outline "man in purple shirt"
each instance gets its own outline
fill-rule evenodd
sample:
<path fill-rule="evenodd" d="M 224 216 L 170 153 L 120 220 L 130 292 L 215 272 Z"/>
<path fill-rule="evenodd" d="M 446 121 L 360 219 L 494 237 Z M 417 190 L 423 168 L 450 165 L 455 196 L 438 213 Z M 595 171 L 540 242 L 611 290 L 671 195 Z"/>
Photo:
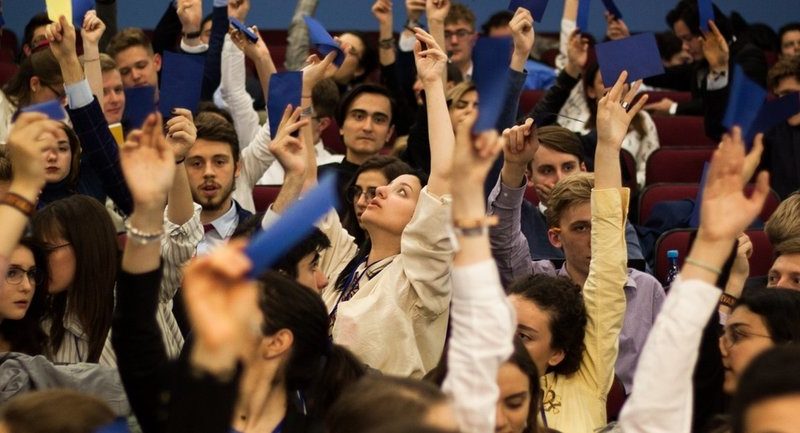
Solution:
<path fill-rule="evenodd" d="M 527 241 L 520 228 L 521 209 L 526 184 L 525 169 L 530 161 L 513 161 L 506 156 L 500 178 L 489 197 L 489 213 L 499 217 L 499 224 L 491 229 L 492 248 L 504 285 L 532 273 L 540 273 L 567 278 L 582 287 L 587 278 L 591 256 L 591 211 L 590 200 L 593 183 L 592 175 L 582 173 L 566 177 L 557 183 L 550 193 L 546 215 L 548 230 L 547 236 L 554 247 L 562 249 L 566 260 L 558 270 L 550 260 L 532 260 Z M 640 353 L 665 297 L 664 289 L 654 277 L 634 269 L 629 269 L 627 282 L 624 287 L 626 298 L 626 312 L 619 342 L 619 354 L 615 367 L 616 372 L 628 393 L 632 388 L 632 381 L 636 364 Z M 517 134 L 512 129 L 523 128 L 530 125 L 523 125 L 512 128 L 509 138 L 523 137 L 522 133 Z"/>

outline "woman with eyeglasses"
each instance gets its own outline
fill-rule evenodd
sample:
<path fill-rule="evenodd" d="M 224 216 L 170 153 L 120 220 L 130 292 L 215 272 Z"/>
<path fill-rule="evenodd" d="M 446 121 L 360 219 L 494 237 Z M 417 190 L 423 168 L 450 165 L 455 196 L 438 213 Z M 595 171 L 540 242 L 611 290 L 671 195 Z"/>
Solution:
<path fill-rule="evenodd" d="M 31 238 L 23 238 L 8 258 L 9 262 L 4 279 L 0 280 L 0 352 L 19 352 L 31 355 L 45 354 L 47 338 L 40 326 L 40 321 L 44 311 L 45 304 L 47 273 L 47 258 L 44 249 L 40 243 Z"/>

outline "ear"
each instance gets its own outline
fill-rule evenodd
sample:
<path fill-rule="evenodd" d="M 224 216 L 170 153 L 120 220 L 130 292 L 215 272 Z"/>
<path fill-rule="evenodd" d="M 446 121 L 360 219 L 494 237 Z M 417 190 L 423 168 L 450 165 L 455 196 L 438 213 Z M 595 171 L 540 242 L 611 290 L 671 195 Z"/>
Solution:
<path fill-rule="evenodd" d="M 41 87 L 41 83 L 39 77 L 37 76 L 32 76 L 29 81 L 29 87 L 32 93 L 35 93 L 39 91 Z"/>
<path fill-rule="evenodd" d="M 22 49 L 26 57 L 28 57 L 31 55 L 32 49 L 28 44 L 23 44 Z"/>
<path fill-rule="evenodd" d="M 153 63 L 157 72 L 161 70 L 162 64 L 162 58 L 160 54 L 156 53 L 153 57 Z"/>
<path fill-rule="evenodd" d="M 529 188 L 533 188 L 534 186 L 533 177 L 533 173 L 531 165 L 531 163 L 530 163 L 526 165 L 525 174 L 527 178 L 527 187 Z"/>
<path fill-rule="evenodd" d="M 588 171 L 586 166 L 585 162 L 581 162 L 580 165 L 580 171 L 582 172 L 586 172 Z"/>
<path fill-rule="evenodd" d="M 559 231 L 552 228 L 548 229 L 548 238 L 551 244 L 552 245 L 557 248 L 561 249 L 563 245 L 560 239 L 560 235 Z"/>
<path fill-rule="evenodd" d="M 328 128 L 328 127 L 332 125 L 332 119 L 329 117 L 321 117 L 319 120 L 319 131 L 321 132 Z"/>
<path fill-rule="evenodd" d="M 553 366 L 554 367 L 561 363 L 565 357 L 565 352 L 561 349 L 556 349 L 554 350 L 553 350 L 550 357 L 547 362 L 549 366 Z"/>
<path fill-rule="evenodd" d="M 272 335 L 264 337 L 261 343 L 261 356 L 265 359 L 271 359 L 282 356 L 290 351 L 293 344 L 293 335 L 291 331 L 285 328 Z"/>
<path fill-rule="evenodd" d="M 395 126 L 393 125 L 389 127 L 386 138 L 385 143 L 386 144 L 390 143 L 394 134 Z"/>
<path fill-rule="evenodd" d="M 237 161 L 235 168 L 234 175 L 235 178 L 238 178 L 240 174 L 241 170 L 242 163 L 241 158 Z"/>

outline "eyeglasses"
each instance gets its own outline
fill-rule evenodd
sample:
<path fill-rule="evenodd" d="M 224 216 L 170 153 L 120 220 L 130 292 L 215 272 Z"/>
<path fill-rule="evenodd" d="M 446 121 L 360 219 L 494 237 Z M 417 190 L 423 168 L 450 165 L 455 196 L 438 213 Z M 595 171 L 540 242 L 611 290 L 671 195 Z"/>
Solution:
<path fill-rule="evenodd" d="M 720 330 L 720 340 L 727 350 L 728 349 L 746 340 L 753 338 L 765 338 L 772 339 L 772 337 L 768 335 L 758 334 L 742 331 L 738 326 L 734 325 L 729 327 L 725 327 Z"/>
<path fill-rule="evenodd" d="M 27 271 L 17 266 L 11 266 L 7 271 L 5 280 L 7 284 L 17 285 L 21 284 L 26 275 L 30 284 L 34 286 L 42 282 L 42 275 L 37 268 L 33 267 L 27 270 Z"/>
<path fill-rule="evenodd" d="M 447 39 L 451 39 L 454 35 L 457 39 L 462 39 L 472 35 L 475 32 L 470 30 L 462 29 L 461 29 L 454 32 L 452 31 L 445 31 L 444 35 L 446 40 Z"/>
<path fill-rule="evenodd" d="M 376 191 L 377 187 L 368 187 L 365 191 L 359 186 L 355 185 L 348 188 L 347 193 L 347 197 L 354 203 L 358 202 L 360 198 L 363 194 L 368 202 L 372 200 L 377 195 Z"/>
<path fill-rule="evenodd" d="M 65 243 L 58 245 L 49 245 L 49 244 L 44 248 L 47 253 L 50 253 L 54 251 L 70 245 L 72 244 L 69 242 L 65 242 Z"/>

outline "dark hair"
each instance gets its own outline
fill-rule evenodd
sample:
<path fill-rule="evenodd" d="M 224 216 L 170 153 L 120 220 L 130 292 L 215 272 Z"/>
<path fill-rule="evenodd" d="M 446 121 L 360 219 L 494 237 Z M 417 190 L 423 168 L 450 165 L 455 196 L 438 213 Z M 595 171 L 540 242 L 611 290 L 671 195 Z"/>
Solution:
<path fill-rule="evenodd" d="M 59 64 L 51 50 L 46 49 L 35 52 L 21 62 L 19 69 L 15 75 L 7 82 L 3 89 L 10 102 L 12 102 L 19 109 L 31 104 L 32 94 L 30 87 L 30 81 L 33 76 L 37 77 L 42 84 L 48 86 L 62 86 L 63 80 Z"/>
<path fill-rule="evenodd" d="M 66 134 L 71 152 L 70 171 L 65 179 L 70 190 L 75 190 L 80 174 L 80 162 L 82 149 L 79 138 L 73 129 L 68 125 L 62 122 L 62 129 Z"/>
<path fill-rule="evenodd" d="M 589 97 L 588 90 L 594 87 L 594 82 L 596 77 L 600 72 L 599 64 L 594 60 L 586 66 L 582 79 L 583 83 L 583 92 L 586 103 L 590 111 L 590 115 L 586 125 L 593 129 L 596 129 L 597 109 L 598 97 Z M 639 137 L 643 137 L 647 133 L 644 121 L 644 115 L 641 113 L 637 113 L 630 125 L 629 129 L 635 130 Z"/>
<path fill-rule="evenodd" d="M 506 290 L 511 295 L 519 295 L 522 299 L 532 302 L 549 316 L 549 328 L 552 335 L 551 348 L 564 350 L 564 358 L 558 365 L 548 367 L 548 371 L 563 375 L 575 373 L 579 369 L 585 347 L 584 340 L 587 321 L 587 314 L 580 287 L 567 279 L 538 274 L 534 274 L 516 281 Z"/>
<path fill-rule="evenodd" d="M 681 0 L 673 9 L 669 11 L 666 17 L 666 21 L 669 27 L 672 29 L 677 21 L 683 21 L 687 26 L 692 34 L 696 36 L 701 36 L 699 12 L 696 0 Z M 726 15 L 712 2 L 713 12 L 714 16 L 713 20 L 726 40 L 730 40 L 732 36 L 732 30 L 730 21 Z"/>
<path fill-rule="evenodd" d="M 100 427 L 113 423 L 115 415 L 111 408 L 104 402 L 96 397 L 65 389 L 51 389 L 26 393 L 5 404 L 0 415 L 0 421 L 6 425 L 9 431 L 16 433 L 93 433 Z"/>
<path fill-rule="evenodd" d="M 285 254 L 281 258 L 272 268 L 284 273 L 291 278 L 296 279 L 298 276 L 298 266 L 300 261 L 305 257 L 311 254 L 319 254 L 323 251 L 331 246 L 330 240 L 322 231 L 315 227 L 312 232 Z"/>
<path fill-rule="evenodd" d="M 655 33 L 657 44 L 661 59 L 665 61 L 671 60 L 673 56 L 681 52 L 682 50 L 682 41 L 672 32 L 667 31 L 663 32 Z"/>
<path fill-rule="evenodd" d="M 23 47 L 26 46 L 32 51 L 35 47 L 31 45 L 33 38 L 35 30 L 40 27 L 48 25 L 52 22 L 46 12 L 42 12 L 37 14 L 32 17 L 25 26 L 24 30 L 22 43 Z"/>
<path fill-rule="evenodd" d="M 13 180 L 13 167 L 10 159 L 8 156 L 7 152 L 4 148 L 0 150 L 0 182 L 9 182 Z"/>
<path fill-rule="evenodd" d="M 529 410 L 527 422 L 527 426 L 523 433 L 536 433 L 538 426 L 537 419 L 540 395 L 541 391 L 539 379 L 539 372 L 529 353 L 519 337 L 515 336 L 513 340 L 514 350 L 511 356 L 507 361 L 519 368 L 521 372 L 527 376 L 529 380 Z"/>
<path fill-rule="evenodd" d="M 347 186 L 346 191 L 348 191 L 355 186 L 359 176 L 364 172 L 376 170 L 381 172 L 389 182 L 404 174 L 410 174 L 417 175 L 417 173 L 413 168 L 403 161 L 395 157 L 382 155 L 376 155 L 366 160 L 356 171 Z M 359 226 L 357 217 L 354 212 L 352 203 L 349 199 L 343 212 L 342 224 L 349 234 L 355 238 L 356 245 L 362 245 L 367 239 L 367 235 L 363 229 Z"/>
<path fill-rule="evenodd" d="M 114 292 L 119 264 L 119 250 L 114 226 L 104 206 L 91 196 L 73 195 L 49 204 L 36 213 L 32 220 L 32 230 L 35 238 L 42 242 L 60 237 L 70 244 L 74 252 L 76 262 L 74 279 L 69 289 L 50 296 L 47 316 L 51 321 L 49 332 L 51 350 L 55 355 L 58 351 L 65 337 L 64 321 L 71 315 L 77 320 L 87 337 L 89 351 L 85 362 L 98 362 L 111 325 L 114 303 Z"/>
<path fill-rule="evenodd" d="M 379 63 L 377 49 L 371 44 L 369 39 L 365 33 L 360 31 L 346 31 L 342 33 L 350 34 L 355 36 L 361 40 L 364 50 L 359 60 L 359 66 L 363 69 L 363 73 L 357 76 L 354 76 L 350 83 L 359 83 L 364 82 L 377 67 Z"/>
<path fill-rule="evenodd" d="M 556 125 L 549 125 L 537 128 L 537 137 L 542 146 L 557 152 L 569 154 L 574 156 L 578 159 L 579 163 L 583 163 L 585 158 L 581 141 L 575 133 L 563 127 Z"/>
<path fill-rule="evenodd" d="M 800 56 L 795 56 L 791 57 L 786 57 L 781 59 L 770 68 L 768 72 L 767 79 L 768 87 L 774 91 L 783 79 L 792 77 L 800 83 Z"/>
<path fill-rule="evenodd" d="M 283 329 L 289 330 L 293 337 L 292 347 L 285 371 L 286 388 L 288 392 L 303 391 L 312 417 L 322 418 L 327 412 L 329 407 L 345 387 L 359 378 L 365 373 L 365 367 L 350 351 L 341 346 L 330 343 L 328 335 L 329 319 L 327 308 L 318 294 L 294 281 L 276 272 L 271 272 L 259 277 L 262 294 L 260 305 L 264 317 L 263 334 L 272 335 Z"/>
<path fill-rule="evenodd" d="M 129 48 L 137 46 L 144 48 L 150 55 L 153 55 L 154 51 L 150 40 L 141 28 L 130 27 L 121 30 L 111 38 L 105 51 L 116 60 L 117 54 Z"/>
<path fill-rule="evenodd" d="M 778 33 L 779 43 L 783 43 L 783 38 L 787 32 L 788 33 L 792 31 L 796 31 L 800 32 L 800 22 L 791 22 L 784 25 L 779 29 Z"/>
<path fill-rule="evenodd" d="M 311 96 L 313 108 L 316 116 L 320 118 L 327 117 L 335 118 L 340 96 L 338 87 L 333 79 L 328 78 L 320 81 L 312 88 L 312 94 Z"/>
<path fill-rule="evenodd" d="M 507 10 L 503 10 L 492 15 L 481 27 L 483 35 L 489 36 L 491 29 L 500 27 L 504 27 L 508 26 L 514 15 L 514 13 Z"/>
<path fill-rule="evenodd" d="M 733 433 L 744 433 L 747 413 L 752 407 L 762 402 L 783 397 L 800 395 L 800 375 L 797 367 L 800 363 L 800 346 L 793 344 L 774 347 L 758 355 L 748 366 L 743 373 L 731 404 L 731 421 Z"/>
<path fill-rule="evenodd" d="M 221 117 L 233 126 L 234 120 L 232 116 L 229 111 L 216 105 L 213 101 L 201 101 L 198 105 L 197 113 L 210 113 L 215 114 Z"/>
<path fill-rule="evenodd" d="M 17 247 L 27 248 L 33 256 L 35 267 L 39 275 L 39 280 L 35 285 L 33 297 L 25 316 L 19 320 L 6 319 L 0 322 L 0 334 L 4 340 L 10 344 L 10 351 L 24 353 L 30 355 L 39 355 L 45 353 L 47 337 L 41 327 L 40 323 L 44 314 L 47 291 L 47 282 L 49 278 L 47 256 L 43 245 L 38 241 L 29 237 L 24 237 L 19 242 Z"/>
<path fill-rule="evenodd" d="M 228 144 L 231 148 L 234 164 L 238 163 L 240 156 L 240 147 L 237 134 L 233 124 L 228 122 L 218 114 L 205 111 L 199 113 L 195 118 L 195 125 L 197 129 L 197 140 L 201 139 L 220 142 Z"/>
<path fill-rule="evenodd" d="M 800 292 L 791 289 L 779 288 L 746 288 L 734 307 L 734 309 L 744 306 L 761 317 L 774 343 L 778 344 L 789 343 L 800 343 Z"/>
<path fill-rule="evenodd" d="M 390 125 L 394 125 L 395 121 L 395 114 L 397 110 L 396 102 L 392 96 L 391 92 L 385 87 L 381 85 L 369 83 L 364 83 L 356 86 L 342 96 L 338 107 L 336 119 L 338 124 L 341 127 L 344 123 L 350 108 L 355 99 L 362 94 L 377 94 L 386 97 L 390 103 L 391 113 L 389 113 L 390 117 Z"/>
<path fill-rule="evenodd" d="M 345 390 L 331 408 L 327 418 L 328 433 L 360 433 L 382 431 L 382 427 L 405 422 L 424 424 L 423 420 L 433 405 L 444 404 L 447 400 L 441 390 L 431 383 L 409 378 L 386 376 L 366 376 Z"/>

